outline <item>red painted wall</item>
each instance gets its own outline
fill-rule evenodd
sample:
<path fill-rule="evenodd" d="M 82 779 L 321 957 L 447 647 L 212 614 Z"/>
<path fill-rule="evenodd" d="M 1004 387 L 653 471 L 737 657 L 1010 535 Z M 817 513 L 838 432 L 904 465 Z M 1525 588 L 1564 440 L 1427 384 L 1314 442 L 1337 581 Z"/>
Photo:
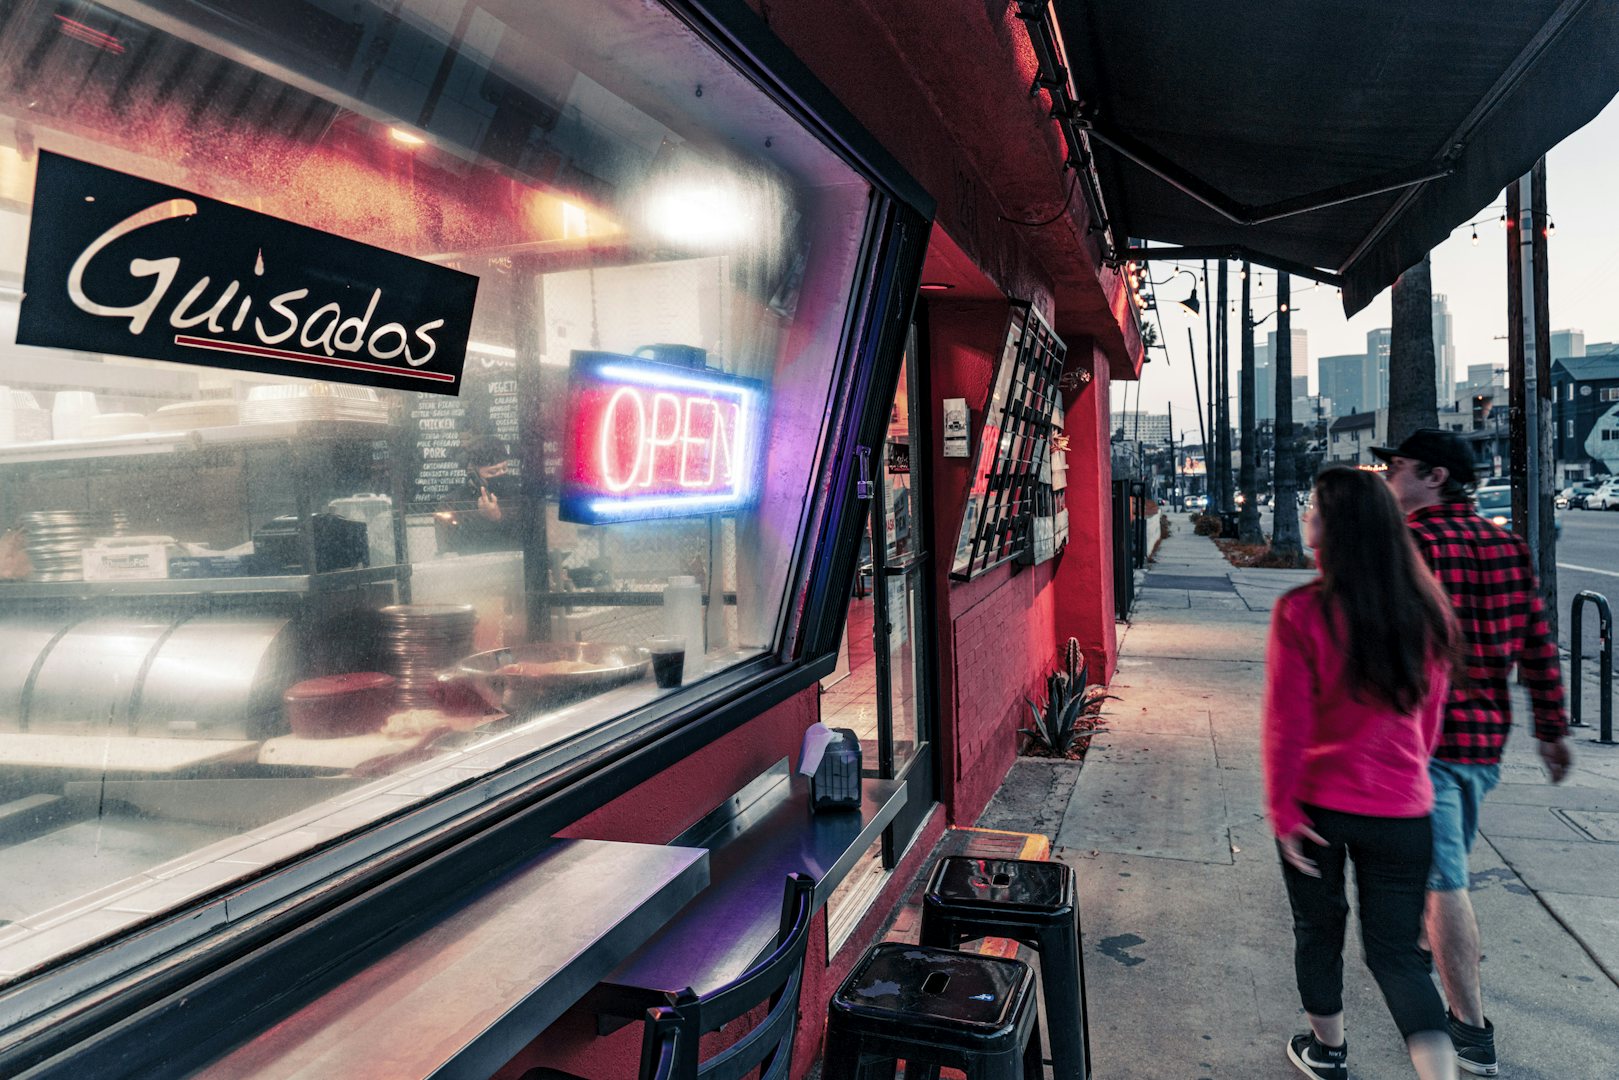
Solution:
<path fill-rule="evenodd" d="M 1110 367 L 1100 350 L 1093 351 L 1093 379 L 1088 386 L 1064 395 L 1065 419 L 1070 440 L 1067 502 L 1071 532 L 1068 546 L 1056 562 L 1054 636 L 1059 645 L 1076 636 L 1089 663 L 1091 682 L 1109 682 L 1116 666 L 1118 651 L 1114 605 L 1111 526 Z M 1083 339 L 1069 342 L 1070 355 L 1084 350 L 1089 343 Z"/>

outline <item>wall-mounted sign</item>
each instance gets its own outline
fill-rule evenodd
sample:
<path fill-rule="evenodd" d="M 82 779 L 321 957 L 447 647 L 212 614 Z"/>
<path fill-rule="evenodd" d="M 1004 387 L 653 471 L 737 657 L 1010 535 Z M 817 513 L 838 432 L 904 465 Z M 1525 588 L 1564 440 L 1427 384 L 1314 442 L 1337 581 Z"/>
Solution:
<path fill-rule="evenodd" d="M 589 524 L 734 511 L 750 503 L 755 492 L 754 450 L 763 416 L 763 384 L 706 370 L 669 365 L 611 353 L 577 351 L 572 354 L 566 438 L 560 496 L 561 519 Z"/>
<path fill-rule="evenodd" d="M 40 152 L 17 336 L 18 343 L 454 395 L 459 389 L 478 281 L 474 276 L 50 152 Z"/>
<path fill-rule="evenodd" d="M 942 456 L 947 457 L 969 457 L 970 416 L 966 398 L 949 398 L 943 400 L 943 445 Z"/>

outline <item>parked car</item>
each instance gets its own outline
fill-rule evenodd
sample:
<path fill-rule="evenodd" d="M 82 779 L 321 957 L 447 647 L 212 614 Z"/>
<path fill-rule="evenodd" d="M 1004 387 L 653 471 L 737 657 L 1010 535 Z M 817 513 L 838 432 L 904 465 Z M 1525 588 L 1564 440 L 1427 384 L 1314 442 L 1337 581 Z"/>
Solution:
<path fill-rule="evenodd" d="M 1585 505 L 1586 509 L 1603 510 L 1619 510 L 1619 479 L 1613 479 L 1605 482 L 1586 498 Z"/>
<path fill-rule="evenodd" d="M 1587 503 L 1589 496 L 1595 492 L 1601 485 L 1594 481 L 1581 481 L 1566 489 L 1568 493 L 1567 506 L 1570 508 L 1587 509 Z"/>

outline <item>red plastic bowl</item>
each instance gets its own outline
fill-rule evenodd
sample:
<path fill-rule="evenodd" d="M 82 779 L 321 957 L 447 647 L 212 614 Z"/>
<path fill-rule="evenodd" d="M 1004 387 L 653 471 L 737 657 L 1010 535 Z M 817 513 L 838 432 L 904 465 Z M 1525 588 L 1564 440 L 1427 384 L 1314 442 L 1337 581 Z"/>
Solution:
<path fill-rule="evenodd" d="M 394 708 L 396 678 L 382 672 L 357 672 L 308 679 L 291 687 L 283 695 L 285 715 L 293 733 L 305 738 L 331 738 L 370 733 L 380 729 Z"/>

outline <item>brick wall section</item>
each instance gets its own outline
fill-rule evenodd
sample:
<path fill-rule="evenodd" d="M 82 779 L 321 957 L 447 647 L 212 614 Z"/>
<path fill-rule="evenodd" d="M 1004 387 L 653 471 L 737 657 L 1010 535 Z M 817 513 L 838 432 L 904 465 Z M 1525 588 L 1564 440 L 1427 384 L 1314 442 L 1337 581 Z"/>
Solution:
<path fill-rule="evenodd" d="M 1053 592 L 1049 565 L 1024 569 L 1013 576 L 1009 567 L 992 572 L 996 586 L 975 604 L 955 616 L 950 630 L 956 661 L 953 698 L 957 746 L 953 764 L 955 787 L 950 819 L 957 824 L 971 824 L 983 810 L 1017 754 L 1017 729 L 1028 720 L 1025 695 L 1034 695 L 1054 660 Z"/>

